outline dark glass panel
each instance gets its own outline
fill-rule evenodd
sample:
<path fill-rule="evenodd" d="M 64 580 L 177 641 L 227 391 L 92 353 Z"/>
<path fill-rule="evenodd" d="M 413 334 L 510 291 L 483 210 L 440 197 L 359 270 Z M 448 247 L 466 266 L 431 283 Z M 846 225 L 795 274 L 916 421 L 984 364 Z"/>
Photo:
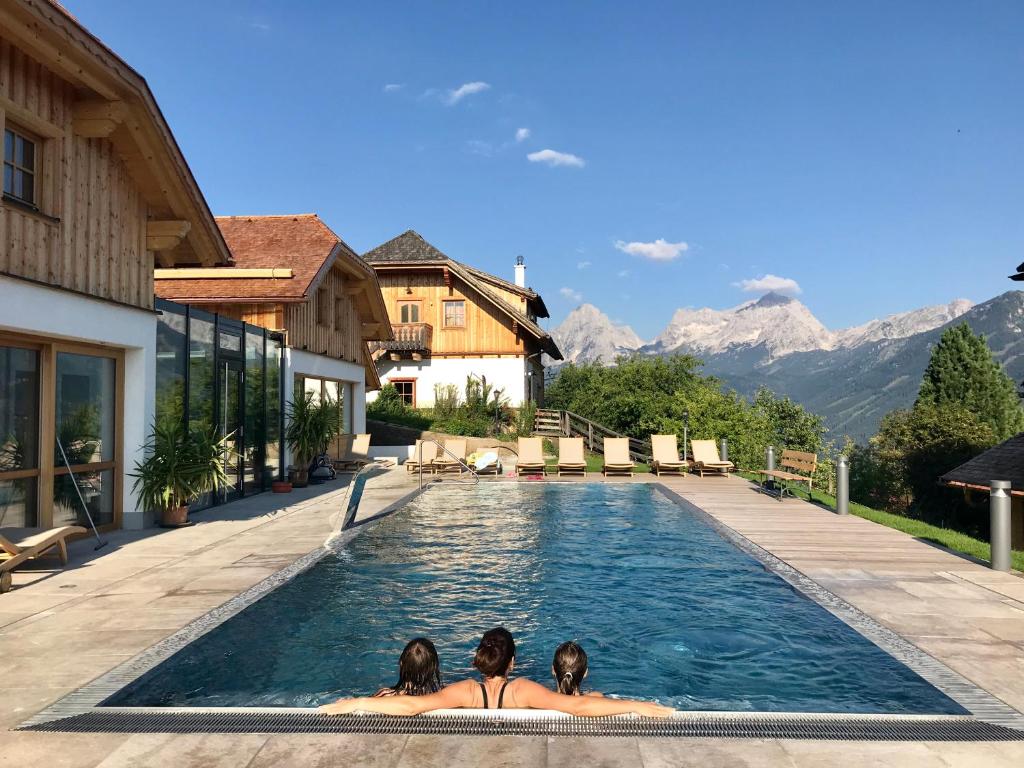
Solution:
<path fill-rule="evenodd" d="M 113 460 L 115 451 L 114 440 L 115 418 L 115 361 L 110 358 L 72 353 L 61 352 L 57 354 L 56 375 L 56 415 L 57 437 L 71 465 Z M 54 464 L 59 467 L 65 463 L 58 446 L 54 446 Z"/>
<path fill-rule="evenodd" d="M 114 479 L 112 470 L 58 475 L 54 477 L 53 502 L 53 526 L 78 525 L 89 527 L 88 518 L 83 509 L 83 502 L 88 509 L 94 523 L 98 526 L 113 522 Z"/>
<path fill-rule="evenodd" d="M 39 421 L 39 356 L 37 351 L 13 347 L 0 347 L 0 472 L 38 467 L 39 448 L 38 437 Z"/>

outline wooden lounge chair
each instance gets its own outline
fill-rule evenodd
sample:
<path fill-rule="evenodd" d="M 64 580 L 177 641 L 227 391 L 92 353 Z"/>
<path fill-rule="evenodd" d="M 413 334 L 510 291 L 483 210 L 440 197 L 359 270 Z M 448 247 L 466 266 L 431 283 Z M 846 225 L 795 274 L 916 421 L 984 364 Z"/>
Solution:
<path fill-rule="evenodd" d="M 763 478 L 761 485 L 761 490 L 770 495 L 775 495 L 780 502 L 785 495 L 795 496 L 789 486 L 794 482 L 803 483 L 807 485 L 809 495 L 813 500 L 813 477 L 817 463 L 817 455 L 812 453 L 784 449 L 779 464 L 780 469 L 760 471 Z M 774 488 L 768 485 L 769 480 L 773 481 Z"/>
<path fill-rule="evenodd" d="M 679 458 L 677 437 L 674 433 L 670 435 L 651 435 L 652 454 L 651 469 L 658 476 L 664 471 L 674 474 L 684 474 L 689 465 L 686 461 Z"/>
<path fill-rule="evenodd" d="M 371 438 L 370 434 L 358 434 L 353 436 L 351 445 L 347 450 L 347 454 L 343 455 L 342 458 L 334 463 L 335 468 L 345 471 L 357 471 L 370 462 L 368 454 Z"/>
<path fill-rule="evenodd" d="M 691 446 L 693 457 L 693 468 L 702 478 L 706 472 L 726 475 L 736 467 L 731 461 L 721 461 L 716 440 L 691 440 Z"/>
<path fill-rule="evenodd" d="M 629 438 L 604 438 L 603 444 L 604 454 L 604 463 L 603 474 L 607 476 L 612 474 L 632 476 L 635 466 L 629 455 Z"/>
<path fill-rule="evenodd" d="M 525 474 L 545 474 L 545 463 L 543 453 L 543 442 L 541 437 L 519 437 L 518 442 L 518 456 L 516 470 L 518 476 Z"/>
<path fill-rule="evenodd" d="M 7 559 L 0 560 L 0 594 L 11 590 L 11 572 L 26 561 L 39 557 L 51 549 L 56 547 L 62 565 L 66 565 L 68 560 L 66 541 L 69 536 L 86 533 L 86 528 L 74 525 L 68 525 L 52 529 L 24 528 L 10 528 L 0 529 L 0 550 Z"/>
<path fill-rule="evenodd" d="M 408 472 L 418 472 L 422 466 L 423 471 L 433 473 L 434 469 L 433 465 L 438 453 L 438 445 L 433 441 L 429 441 L 417 440 L 412 457 L 405 462 L 405 466 Z"/>
<path fill-rule="evenodd" d="M 467 443 L 466 439 L 449 439 L 444 441 L 444 451 L 439 451 L 437 459 L 434 462 L 434 467 L 437 472 L 461 472 L 466 459 Z"/>
<path fill-rule="evenodd" d="M 559 477 L 563 474 L 582 474 L 585 478 L 587 466 L 585 459 L 583 437 L 559 437 L 557 470 Z"/>

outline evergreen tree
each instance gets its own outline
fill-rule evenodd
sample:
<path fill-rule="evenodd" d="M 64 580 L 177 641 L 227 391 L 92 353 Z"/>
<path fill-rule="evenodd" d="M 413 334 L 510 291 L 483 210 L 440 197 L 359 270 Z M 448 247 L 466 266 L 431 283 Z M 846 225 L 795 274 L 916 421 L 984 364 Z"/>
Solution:
<path fill-rule="evenodd" d="M 946 330 L 935 347 L 925 372 L 915 406 L 954 407 L 961 408 L 971 413 L 981 422 L 989 425 L 998 440 L 1004 440 L 1024 430 L 1024 413 L 1014 384 L 991 354 L 984 337 L 974 334 L 967 324 L 963 323 Z"/>

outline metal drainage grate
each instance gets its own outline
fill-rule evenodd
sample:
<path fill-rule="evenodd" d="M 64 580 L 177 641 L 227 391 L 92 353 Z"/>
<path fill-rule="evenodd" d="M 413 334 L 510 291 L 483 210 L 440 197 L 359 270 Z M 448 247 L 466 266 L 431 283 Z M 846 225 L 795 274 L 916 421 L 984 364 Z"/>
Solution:
<path fill-rule="evenodd" d="M 701 737 L 843 740 L 928 741 L 1024 741 L 1024 732 L 969 718 L 886 718 L 770 716 L 762 717 L 682 717 L 665 720 L 605 718 L 573 718 L 440 716 L 400 717 L 369 715 L 330 716 L 314 713 L 239 712 L 143 713 L 95 711 L 23 728 L 27 730 L 57 732 L 168 733 L 357 733 L 382 734 L 568 736 Z"/>

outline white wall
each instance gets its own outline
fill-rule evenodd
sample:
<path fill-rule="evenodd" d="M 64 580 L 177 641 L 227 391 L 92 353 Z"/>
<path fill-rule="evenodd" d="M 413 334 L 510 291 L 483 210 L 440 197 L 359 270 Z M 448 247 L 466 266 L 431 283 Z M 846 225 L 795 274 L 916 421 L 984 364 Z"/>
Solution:
<path fill-rule="evenodd" d="M 489 384 L 502 389 L 511 406 L 518 407 L 524 402 L 526 364 L 523 357 L 511 358 L 427 358 L 419 362 L 408 360 L 395 362 L 383 359 L 377 364 L 382 385 L 393 379 L 416 378 L 416 407 L 431 407 L 434 402 L 434 384 L 455 384 L 462 397 L 468 375 L 484 376 Z M 372 401 L 376 396 L 375 391 L 367 397 Z"/>
<path fill-rule="evenodd" d="M 366 372 L 362 365 L 291 348 L 285 348 L 284 353 L 285 368 L 284 383 L 284 395 L 286 404 L 292 400 L 295 375 L 299 374 L 307 376 L 335 379 L 344 382 L 344 398 L 351 420 L 350 429 L 352 433 L 364 433 L 366 429 L 366 415 L 365 411 L 366 399 L 365 378 Z M 286 453 L 286 465 L 291 462 L 290 453 Z"/>
<path fill-rule="evenodd" d="M 123 404 L 124 439 L 121 458 L 125 478 L 122 502 L 124 529 L 144 528 L 146 514 L 138 506 L 127 475 L 142 456 L 149 428 L 154 419 L 157 316 L 155 312 L 128 307 L 57 289 L 0 276 L 0 329 L 31 334 L 49 338 L 106 345 L 125 349 L 125 400 Z"/>

